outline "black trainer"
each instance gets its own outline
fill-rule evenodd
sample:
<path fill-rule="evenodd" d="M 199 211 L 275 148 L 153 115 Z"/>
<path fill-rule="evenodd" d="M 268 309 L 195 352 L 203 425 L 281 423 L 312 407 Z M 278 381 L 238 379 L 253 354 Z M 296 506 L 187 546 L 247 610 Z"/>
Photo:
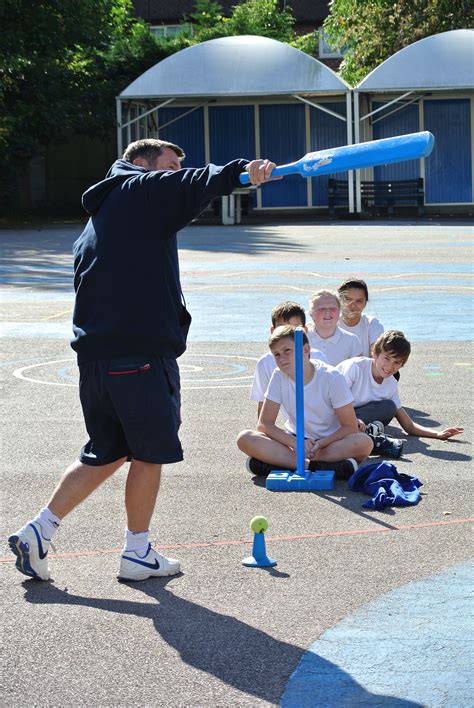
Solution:
<path fill-rule="evenodd" d="M 384 435 L 380 435 L 372 438 L 374 442 L 374 447 L 370 455 L 376 455 L 394 458 L 400 458 L 403 450 L 403 440 L 395 439 Z"/>
<path fill-rule="evenodd" d="M 309 468 L 311 471 L 326 470 L 334 470 L 336 479 L 339 480 L 348 480 L 358 468 L 358 464 L 354 458 L 348 458 L 338 462 L 332 462 L 314 461 L 310 462 Z"/>
<path fill-rule="evenodd" d="M 252 474 L 259 476 L 267 477 L 272 471 L 288 471 L 284 468 L 272 464 L 261 461 L 256 458 L 251 457 L 247 458 L 246 465 L 247 470 Z"/>

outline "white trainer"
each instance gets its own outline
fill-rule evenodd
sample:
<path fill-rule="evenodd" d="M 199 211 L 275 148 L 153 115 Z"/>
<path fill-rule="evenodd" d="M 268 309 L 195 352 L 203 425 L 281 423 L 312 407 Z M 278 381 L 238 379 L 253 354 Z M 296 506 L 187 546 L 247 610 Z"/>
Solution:
<path fill-rule="evenodd" d="M 41 527 L 38 522 L 30 522 L 8 538 L 8 543 L 11 550 L 17 557 L 15 566 L 20 572 L 27 576 L 41 580 L 50 580 L 50 574 L 47 557 L 51 542 L 43 537 Z"/>
<path fill-rule="evenodd" d="M 139 557 L 135 551 L 124 551 L 121 557 L 119 571 L 117 576 L 118 580 L 133 581 L 141 581 L 153 577 L 162 577 L 174 575 L 180 572 L 180 563 L 177 559 L 167 558 L 158 552 L 149 544 L 145 557 Z"/>

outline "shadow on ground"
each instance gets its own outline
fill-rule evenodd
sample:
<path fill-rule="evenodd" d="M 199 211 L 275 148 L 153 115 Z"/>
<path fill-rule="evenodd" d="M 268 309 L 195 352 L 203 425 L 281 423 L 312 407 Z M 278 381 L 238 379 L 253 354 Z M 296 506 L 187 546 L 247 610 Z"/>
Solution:
<path fill-rule="evenodd" d="M 260 630 L 230 615 L 222 614 L 177 596 L 166 587 L 169 579 L 152 580 L 129 586 L 140 598 L 135 602 L 73 595 L 50 584 L 30 580 L 23 582 L 26 601 L 35 604 L 56 604 L 88 607 L 122 615 L 129 615 L 151 619 L 160 638 L 175 649 L 186 664 L 202 672 L 207 673 L 239 691 L 263 700 L 278 703 L 289 675 L 294 670 L 305 653 L 304 649 L 279 640 Z M 378 695 L 375 702 L 373 696 L 336 665 L 322 658 L 315 657 L 320 672 L 329 673 L 348 687 L 352 699 L 359 705 L 369 705 L 382 700 L 384 706 L 411 706 L 418 705 L 411 702 Z M 148 596 L 152 602 L 143 602 L 142 594 Z M 328 696 L 328 705 L 332 705 L 333 696 Z M 268 676 L 274 676 L 274 681 L 268 682 Z"/>

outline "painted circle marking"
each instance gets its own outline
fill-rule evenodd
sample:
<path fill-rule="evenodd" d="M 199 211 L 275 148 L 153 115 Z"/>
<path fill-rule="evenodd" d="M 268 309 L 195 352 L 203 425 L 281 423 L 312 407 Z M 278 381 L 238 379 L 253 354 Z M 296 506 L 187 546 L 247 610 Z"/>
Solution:
<path fill-rule="evenodd" d="M 217 364 L 209 364 L 215 370 L 220 368 L 224 370 L 216 371 L 216 376 L 209 376 L 197 379 L 187 378 L 182 375 L 205 372 L 205 367 L 184 362 L 180 364 L 182 390 L 226 388 L 245 388 L 249 386 L 253 378 L 253 365 L 250 372 L 250 365 L 245 362 L 256 362 L 259 358 L 239 355 L 215 354 L 202 354 L 189 354 L 188 357 L 204 358 L 217 360 Z M 57 360 L 46 361 L 21 367 L 13 371 L 13 376 L 21 380 L 45 385 L 78 387 L 77 377 L 76 359 L 65 358 Z M 41 378 L 33 373 L 36 370 L 47 367 L 51 367 L 58 364 L 64 365 L 54 372 L 63 381 L 51 381 Z M 244 362 L 239 364 L 239 360 Z"/>

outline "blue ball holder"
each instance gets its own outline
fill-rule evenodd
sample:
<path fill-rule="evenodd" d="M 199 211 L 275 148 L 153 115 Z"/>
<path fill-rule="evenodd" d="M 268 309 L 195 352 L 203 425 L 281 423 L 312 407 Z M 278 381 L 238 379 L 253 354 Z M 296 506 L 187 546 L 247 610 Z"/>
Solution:
<path fill-rule="evenodd" d="M 264 532 L 254 533 L 252 556 L 245 558 L 241 561 L 241 565 L 248 567 L 272 567 L 277 565 L 277 561 L 267 555 L 265 544 L 265 536 Z"/>
<path fill-rule="evenodd" d="M 313 491 L 332 490 L 334 487 L 335 472 L 331 470 L 324 470 L 313 472 L 305 469 L 302 475 L 297 472 L 287 471 L 272 472 L 267 478 L 266 483 L 266 489 L 273 491 Z"/>
<path fill-rule="evenodd" d="M 304 410 L 304 390 L 303 367 L 303 328 L 297 328 L 295 332 L 295 383 L 296 405 L 296 447 L 297 467 L 296 472 L 288 471 L 271 472 L 266 479 L 266 489 L 273 491 L 301 491 L 332 490 L 334 486 L 335 471 L 329 470 L 313 471 L 305 470 L 305 461 Z"/>

